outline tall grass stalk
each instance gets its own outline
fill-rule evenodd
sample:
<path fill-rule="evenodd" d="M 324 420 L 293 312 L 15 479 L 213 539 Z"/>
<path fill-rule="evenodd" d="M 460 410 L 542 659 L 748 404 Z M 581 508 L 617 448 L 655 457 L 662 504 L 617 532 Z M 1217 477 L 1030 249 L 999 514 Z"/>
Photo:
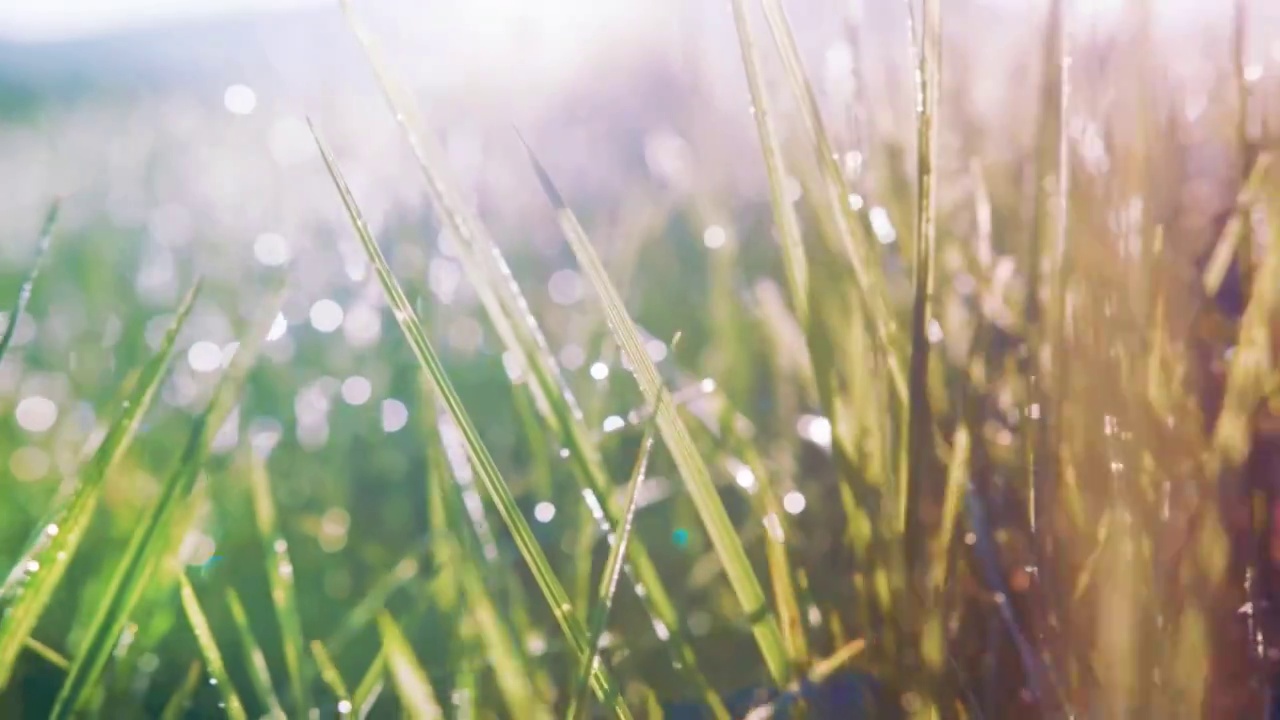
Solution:
<path fill-rule="evenodd" d="M 467 453 L 480 483 L 494 504 L 555 617 L 579 658 L 586 656 L 587 634 L 582 622 L 519 510 L 512 495 L 444 371 L 438 356 L 422 329 L 421 323 L 368 229 L 332 156 L 317 135 L 316 140 L 336 188 L 347 210 L 353 226 L 378 276 L 390 307 L 424 374 L 463 436 Z M 629 718 L 630 714 L 617 686 L 607 671 L 598 667 L 593 673 L 592 686 L 597 695 L 618 717 Z"/>
<path fill-rule="evenodd" d="M 542 189 L 554 207 L 561 228 L 572 250 L 603 306 L 612 332 L 647 402 L 655 406 L 658 427 L 725 571 L 744 617 L 749 622 L 768 670 L 775 682 L 784 683 L 789 673 L 779 628 L 735 529 L 711 481 L 705 462 L 694 446 L 688 431 L 644 346 L 637 326 L 607 274 L 584 230 L 555 187 L 543 166 L 529 149 L 529 156 Z"/>

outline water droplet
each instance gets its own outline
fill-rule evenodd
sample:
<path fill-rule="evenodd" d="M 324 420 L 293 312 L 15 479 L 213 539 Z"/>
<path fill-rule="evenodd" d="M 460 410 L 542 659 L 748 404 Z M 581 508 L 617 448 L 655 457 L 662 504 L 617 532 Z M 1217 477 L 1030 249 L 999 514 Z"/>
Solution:
<path fill-rule="evenodd" d="M 784 496 L 783 503 L 783 507 L 789 514 L 796 515 L 803 511 L 807 505 L 807 501 L 803 494 L 798 491 L 790 491 Z"/>

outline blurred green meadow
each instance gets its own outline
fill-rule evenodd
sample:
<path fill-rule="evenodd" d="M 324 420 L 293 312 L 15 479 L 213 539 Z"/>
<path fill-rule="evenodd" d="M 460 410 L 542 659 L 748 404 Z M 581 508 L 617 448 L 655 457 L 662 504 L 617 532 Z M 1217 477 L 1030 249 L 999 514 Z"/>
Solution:
<path fill-rule="evenodd" d="M 1280 111 L 1280 16 L 1264 3 L 954 2 L 820 4 L 736 1 L 522 15 L 491 26 L 459 5 L 438 17 L 388 1 L 146 29 L 63 43 L 0 42 L 0 456 L 0 713 L 5 717 L 567 717 L 1097 718 L 1261 716 L 1280 660 L 1279 529 L 1280 176 L 1272 160 Z"/>

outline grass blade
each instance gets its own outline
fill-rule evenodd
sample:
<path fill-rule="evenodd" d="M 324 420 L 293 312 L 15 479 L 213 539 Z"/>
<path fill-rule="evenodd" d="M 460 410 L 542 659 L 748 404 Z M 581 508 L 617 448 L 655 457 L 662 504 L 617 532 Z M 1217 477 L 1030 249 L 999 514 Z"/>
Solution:
<path fill-rule="evenodd" d="M 499 692 L 511 716 L 529 717 L 533 720 L 550 720 L 552 713 L 535 691 L 538 674 L 521 651 L 482 577 L 482 568 L 491 567 L 477 546 L 474 527 L 466 515 L 463 488 L 451 469 L 439 423 L 447 418 L 436 419 L 428 409 L 423 422 L 427 454 L 429 484 L 428 491 L 430 529 L 438 538 L 436 564 L 449 569 L 454 584 L 441 583 L 434 599 L 443 612 L 456 618 L 459 623 L 455 641 L 465 648 L 474 646 L 473 635 L 478 635 L 486 662 L 492 667 Z M 473 662 L 464 650 L 451 659 L 458 674 L 474 679 Z M 438 404 L 424 382 L 421 391 L 424 407 L 434 409 Z M 514 616 L 509 622 L 523 633 L 528 632 Z"/>
<path fill-rule="evenodd" d="M 916 231 L 914 252 L 914 295 L 911 314 L 911 340 L 908 385 L 907 436 L 903 477 L 904 486 L 900 494 L 900 521 L 905 533 L 907 572 L 914 577 L 924 558 L 926 535 L 918 526 L 920 517 L 912 509 L 923 507 L 926 490 L 923 485 L 931 461 L 934 426 L 928 397 L 928 380 L 931 345 L 929 337 L 929 324 L 934 322 L 935 266 L 937 211 L 936 175 L 941 35 L 941 7 L 938 0 L 925 0 L 919 70 L 918 105 Z"/>
<path fill-rule="evenodd" d="M 11 343 L 21 318 L 29 303 L 33 288 L 48 252 L 59 212 L 60 202 L 54 201 L 47 212 L 37 242 L 36 255 L 28 272 L 21 285 L 13 307 L 8 317 L 3 333 L 0 337 L 0 360 L 3 358 Z"/>
<path fill-rule="evenodd" d="M 388 667 L 394 684 L 401 699 L 405 716 L 414 720 L 443 720 L 444 716 L 426 673 L 399 628 L 389 614 L 383 612 L 378 615 L 378 624 Z"/>
<path fill-rule="evenodd" d="M 1270 169 L 1272 157 L 1269 153 L 1259 156 L 1239 193 L 1235 207 L 1230 217 L 1212 251 L 1202 275 L 1202 282 L 1206 296 L 1211 298 L 1217 295 L 1230 268 L 1232 262 L 1242 250 L 1247 233 L 1250 215 L 1262 192 L 1262 185 Z"/>
<path fill-rule="evenodd" d="M 352 700 L 357 718 L 363 720 L 368 717 L 372 709 L 376 704 L 385 686 L 384 676 L 386 668 L 386 649 L 384 644 L 380 649 L 363 676 L 355 691 Z"/>
<path fill-rule="evenodd" d="M 40 525 L 35 538 L 30 542 L 0 590 L 0 599 L 6 606 L 0 620 L 0 688 L 5 687 L 12 675 L 15 661 L 64 575 L 69 563 L 79 548 L 100 499 L 104 482 L 123 458 L 130 447 L 143 417 L 156 397 L 162 380 L 173 357 L 177 336 L 190 314 L 201 285 L 198 281 L 182 301 L 157 351 L 142 369 L 121 405 L 123 409 L 111 422 L 102 441 L 85 466 L 78 483 L 68 498 L 61 500 Z"/>
<path fill-rule="evenodd" d="M 844 646 L 834 654 L 815 663 L 803 681 L 788 684 L 783 694 L 768 705 L 761 706 L 753 710 L 746 716 L 745 720 L 768 720 L 776 716 L 783 706 L 794 702 L 807 688 L 822 684 L 841 668 L 866 649 L 866 642 L 861 639 L 855 639 Z"/>
<path fill-rule="evenodd" d="M 270 486 L 270 479 L 264 460 L 251 452 L 247 454 L 249 480 L 254 515 L 263 549 L 272 603 L 282 640 L 282 647 L 292 698 L 297 712 L 304 712 L 312 706 L 307 684 L 303 680 L 302 663 L 306 646 L 297 604 L 293 573 L 293 564 L 289 555 L 288 544 L 281 531 Z"/>
<path fill-rule="evenodd" d="M 247 614 L 239 597 L 233 589 L 228 588 L 226 595 L 227 603 L 234 623 L 238 631 L 240 642 L 245 654 L 244 660 L 255 689 L 261 699 L 266 703 L 269 717 L 282 719 L 286 717 L 276 693 L 265 656 L 253 633 Z"/>
<path fill-rule="evenodd" d="M 233 408 L 247 374 L 256 359 L 258 349 L 278 311 L 279 297 L 268 304 L 269 311 L 255 322 L 220 381 L 207 408 L 194 422 L 176 466 L 162 486 L 159 498 L 139 521 L 112 575 L 103 598 L 86 630 L 82 650 L 75 656 L 67 677 L 56 699 L 51 717 L 60 720 L 76 715 L 88 701 L 93 689 L 98 686 L 103 669 L 130 615 L 147 586 L 164 550 L 174 512 L 190 495 L 197 481 L 211 442 Z"/>
<path fill-rule="evenodd" d="M 340 713 L 350 712 L 351 701 L 350 703 L 351 694 L 340 672 L 323 643 L 318 640 L 313 640 L 310 644 L 311 653 L 322 679 L 337 699 Z"/>
<path fill-rule="evenodd" d="M 562 447 L 568 450 L 576 482 L 599 501 L 611 532 L 619 526 L 624 509 L 611 493 L 611 481 L 602 456 L 542 332 L 496 243 L 470 207 L 458 200 L 461 195 L 442 171 L 444 152 L 429 134 L 415 131 L 422 126 L 410 95 L 394 80 L 373 39 L 351 11 L 351 0 L 342 0 L 351 27 L 370 62 L 379 83 L 422 172 L 431 201 L 441 221 L 460 242 L 456 255 L 505 349 L 518 358 L 532 381 L 520 385 L 533 396 L 534 404 L 546 425 L 558 436 Z M 681 617 L 644 543 L 631 542 L 630 573 L 647 590 L 641 600 L 654 621 L 653 625 L 670 628 L 670 636 L 662 640 L 674 666 L 679 667 L 687 682 L 696 689 L 718 720 L 726 720 L 729 716 L 724 704 L 698 667 L 697 659 L 683 633 L 678 631 Z"/>
<path fill-rule="evenodd" d="M 161 720 L 182 720 L 198 686 L 201 675 L 202 665 L 198 660 L 192 662 L 182 683 L 165 704 L 160 716 Z"/>
<path fill-rule="evenodd" d="M 555 209 L 562 229 L 574 253 L 603 305 L 612 331 L 648 404 L 655 406 L 658 427 L 724 568 L 743 614 L 748 620 L 771 676 L 779 684 L 786 683 L 789 673 L 780 631 L 740 540 L 711 480 L 705 462 L 699 454 L 666 388 L 662 385 L 658 370 L 646 351 L 639 330 L 605 271 L 583 228 L 561 197 L 544 168 L 529 149 L 529 157 L 542 187 Z"/>
<path fill-rule="evenodd" d="M 1247 461 L 1253 441 L 1252 422 L 1259 404 L 1267 394 L 1277 367 L 1277 359 L 1273 355 L 1273 322 L 1280 309 L 1280 201 L 1272 200 L 1266 209 L 1272 240 L 1266 250 L 1241 321 L 1239 342 L 1228 364 L 1222 408 L 1212 432 L 1211 477 L 1216 477 L 1220 471 L 1237 469 Z"/>
<path fill-rule="evenodd" d="M 753 115 L 764 161 L 770 190 L 770 202 L 776 225 L 793 308 L 802 327 L 808 326 L 808 269 L 798 219 L 786 186 L 788 176 L 782 157 L 781 144 L 774 126 L 771 105 L 761 76 L 760 61 L 749 20 L 746 13 L 745 0 L 732 0 L 732 9 L 753 108 Z"/>
<path fill-rule="evenodd" d="M 879 271 L 879 260 L 869 251 L 874 245 L 862 219 L 855 214 L 848 200 L 851 192 L 839 167 L 836 153 L 823 124 L 816 94 L 807 78 L 794 37 L 781 4 L 778 0 L 762 0 L 765 17 L 778 50 L 790 85 L 799 102 L 800 116 L 814 146 L 822 180 L 820 192 L 833 226 L 831 235 L 835 237 L 844 257 L 848 261 L 857 298 L 865 309 L 865 319 L 885 356 L 891 384 L 900 403 L 907 403 L 906 379 L 898 354 L 898 332 L 895 321 L 885 300 L 883 272 Z M 735 14 L 739 12 L 738 6 L 744 4 L 744 0 L 734 0 Z"/>
<path fill-rule="evenodd" d="M 576 720 L 587 712 L 587 694 L 591 675 L 595 666 L 599 662 L 600 642 L 605 631 L 625 559 L 625 551 L 632 533 L 634 517 L 652 449 L 654 440 L 654 424 L 649 422 L 628 484 L 626 514 L 620 531 L 612 538 L 612 547 L 602 574 L 597 601 L 591 622 L 588 644 L 589 652 L 580 667 L 566 715 L 567 720 Z"/>
<path fill-rule="evenodd" d="M 342 199 L 357 234 L 379 278 L 393 313 L 423 372 L 463 436 L 469 458 L 482 485 L 496 507 L 557 620 L 579 658 L 587 654 L 587 634 L 580 618 L 575 613 L 566 593 L 538 544 L 507 486 L 446 374 L 438 356 L 422 329 L 420 320 L 395 278 L 362 217 L 351 193 L 330 152 L 316 134 L 316 141 L 335 186 Z M 599 667 L 593 675 L 593 687 L 600 698 L 605 699 L 619 717 L 630 718 L 617 686 L 607 672 Z"/>
<path fill-rule="evenodd" d="M 199 645 L 212 682 L 217 685 L 223 700 L 224 710 L 230 720 L 247 720 L 245 709 L 231 681 L 211 628 L 189 579 L 185 573 L 179 576 L 181 602 L 188 621 Z"/>
<path fill-rule="evenodd" d="M 51 664 L 64 672 L 70 667 L 70 661 L 55 650 L 33 638 L 29 637 L 25 642 L 25 646 L 34 653 Z"/>

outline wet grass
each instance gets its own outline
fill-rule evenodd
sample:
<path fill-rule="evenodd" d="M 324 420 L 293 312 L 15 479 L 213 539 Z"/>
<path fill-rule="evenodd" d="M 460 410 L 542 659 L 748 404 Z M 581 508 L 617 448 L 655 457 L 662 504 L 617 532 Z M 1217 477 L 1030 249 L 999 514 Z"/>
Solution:
<path fill-rule="evenodd" d="M 355 352 L 297 328 L 294 355 L 279 361 L 291 292 L 257 280 L 230 290 L 193 283 L 136 362 L 112 369 L 95 437 L 68 463 L 62 491 L 44 496 L 9 482 L 25 540 L 5 548 L 11 571 L 0 595 L 0 706 L 29 714 L 259 717 L 655 717 L 686 699 L 712 717 L 853 716 L 853 700 L 833 700 L 840 675 L 875 678 L 856 702 L 865 717 L 1244 717 L 1224 707 L 1261 707 L 1251 675 L 1274 642 L 1264 625 L 1275 492 L 1257 481 L 1274 440 L 1260 432 L 1276 394 L 1280 280 L 1280 186 L 1266 141 L 1232 115 L 1229 148 L 1247 156 L 1222 227 L 1201 242 L 1203 263 L 1178 265 L 1169 250 L 1190 207 L 1160 204 L 1180 189 L 1161 165 L 1185 150 L 1157 114 L 1109 115 L 1094 104 L 1095 85 L 1065 2 L 1050 2 L 1027 63 L 1040 86 L 1015 162 L 997 163 L 955 99 L 973 78 L 953 68 L 947 2 L 909 3 L 902 31 L 908 111 L 849 140 L 822 101 L 781 1 L 729 4 L 760 154 L 758 207 L 743 208 L 708 195 L 649 205 L 626 238 L 556 187 L 557 157 L 509 137 L 530 189 L 551 204 L 540 224 L 578 283 L 574 318 L 541 297 L 510 243 L 497 237 L 451 173 L 449 155 L 348 3 L 343 7 L 415 162 L 447 257 L 476 301 L 475 313 L 422 289 L 408 239 L 373 230 L 319 122 L 312 131 L 344 222 L 332 242 L 353 249 L 344 281 L 399 333 Z M 211 304 L 236 307 L 247 326 L 182 414 L 169 401 L 195 382 L 176 356 L 193 349 L 188 325 Z M 59 282 L 53 206 L 7 319 L 0 354 L 6 365 L 29 350 L 15 340 L 21 319 L 43 313 L 42 284 Z M 327 373 L 372 381 L 410 415 L 398 423 L 361 414 L 368 399 Z M 482 350 L 454 357 L 457 320 L 484 318 Z M 1226 66 L 1243 76 L 1244 32 L 1237 21 Z M 5 427 L 7 442 L 36 446 L 42 430 Z M 1263 105 L 1238 76 L 1239 115 Z M 1238 313 L 1216 302 L 1233 282 L 1244 300 Z M 762 689 L 739 709 L 729 697 L 742 686 Z M 1125 32 L 1146 39 L 1151 19 L 1136 16 Z M 325 439 L 302 441 L 319 414 Z M 1136 40 L 1121 57 L 1138 68 Z M 261 431 L 262 416 L 287 420 Z"/>

